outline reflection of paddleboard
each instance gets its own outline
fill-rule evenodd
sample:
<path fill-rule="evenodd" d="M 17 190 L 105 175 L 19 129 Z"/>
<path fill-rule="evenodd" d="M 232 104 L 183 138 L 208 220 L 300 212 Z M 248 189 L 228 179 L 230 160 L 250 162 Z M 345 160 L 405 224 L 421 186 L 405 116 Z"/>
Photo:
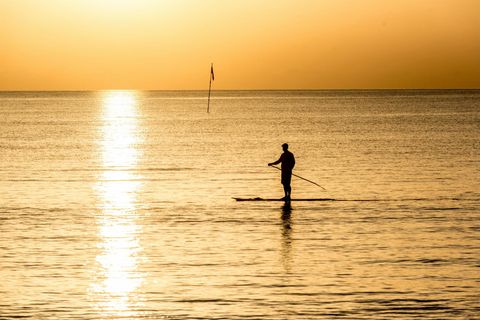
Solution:
<path fill-rule="evenodd" d="M 237 201 L 286 201 L 285 199 L 279 198 L 262 198 L 258 197 L 252 198 L 241 198 L 236 197 L 232 198 L 235 199 Z M 286 202 L 291 201 L 335 201 L 335 199 L 329 198 L 298 198 L 296 199 L 294 198 L 289 200 Z"/>

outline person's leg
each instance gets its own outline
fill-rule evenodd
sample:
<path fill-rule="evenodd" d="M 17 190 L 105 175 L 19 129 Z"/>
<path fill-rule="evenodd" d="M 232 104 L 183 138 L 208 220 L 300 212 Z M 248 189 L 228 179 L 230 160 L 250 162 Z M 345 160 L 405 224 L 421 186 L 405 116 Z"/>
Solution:
<path fill-rule="evenodd" d="M 290 184 L 286 186 L 286 192 L 285 190 L 286 196 L 289 200 L 291 197 L 291 186 Z"/>
<path fill-rule="evenodd" d="M 291 192 L 291 181 L 292 173 L 287 171 L 282 171 L 282 184 L 284 189 L 285 197 L 284 199 L 286 200 L 290 200 Z"/>
<path fill-rule="evenodd" d="M 291 176 L 292 178 L 291 172 L 287 172 L 285 179 L 285 189 L 286 197 L 289 201 L 291 197 Z"/>

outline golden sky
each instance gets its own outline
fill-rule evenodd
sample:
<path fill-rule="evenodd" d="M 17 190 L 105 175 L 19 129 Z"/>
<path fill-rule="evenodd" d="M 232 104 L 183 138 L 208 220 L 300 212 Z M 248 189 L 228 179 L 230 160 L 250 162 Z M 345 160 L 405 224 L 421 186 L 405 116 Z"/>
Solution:
<path fill-rule="evenodd" d="M 0 90 L 75 90 L 110 89 L 207 89 L 211 61 L 215 67 L 214 89 L 319 89 L 342 88 L 480 88 L 480 0 L 0 0 Z"/>

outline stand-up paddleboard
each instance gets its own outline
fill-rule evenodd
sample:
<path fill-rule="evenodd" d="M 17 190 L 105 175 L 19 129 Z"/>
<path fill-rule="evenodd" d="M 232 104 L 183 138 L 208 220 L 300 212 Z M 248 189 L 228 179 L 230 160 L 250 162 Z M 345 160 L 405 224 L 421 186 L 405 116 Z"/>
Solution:
<path fill-rule="evenodd" d="M 289 200 L 287 200 L 280 198 L 263 198 L 259 197 L 251 198 L 246 198 L 232 197 L 237 201 L 259 201 L 257 202 L 266 201 L 281 201 L 285 202 L 296 201 L 312 201 L 310 202 L 317 201 L 335 201 L 335 199 L 331 198 L 293 198 Z"/>

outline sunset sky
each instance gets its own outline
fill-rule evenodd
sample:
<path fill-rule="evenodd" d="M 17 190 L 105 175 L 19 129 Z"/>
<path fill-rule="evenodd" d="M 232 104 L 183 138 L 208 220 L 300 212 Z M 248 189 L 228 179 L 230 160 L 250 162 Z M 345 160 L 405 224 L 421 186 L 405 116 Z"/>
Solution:
<path fill-rule="evenodd" d="M 215 89 L 320 89 L 343 88 L 480 88 L 480 0 L 470 0 L 260 0 L 0 0 L 0 90 L 180 89 L 207 89 L 211 61 L 215 66 Z"/>

